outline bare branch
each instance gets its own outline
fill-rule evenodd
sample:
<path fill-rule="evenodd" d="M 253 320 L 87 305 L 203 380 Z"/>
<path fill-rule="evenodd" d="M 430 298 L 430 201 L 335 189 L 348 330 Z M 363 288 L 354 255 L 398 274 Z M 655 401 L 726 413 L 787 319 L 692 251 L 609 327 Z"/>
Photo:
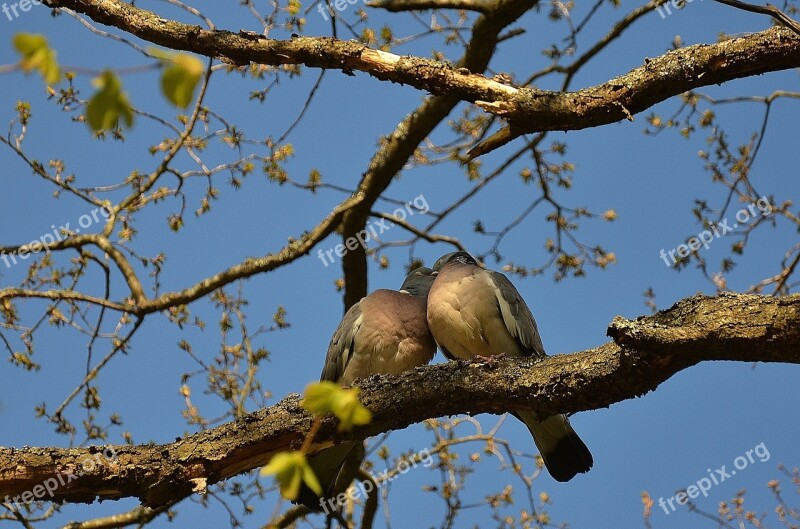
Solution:
<path fill-rule="evenodd" d="M 62 529 L 114 529 L 136 524 L 140 527 L 152 520 L 169 509 L 170 504 L 156 508 L 141 506 L 137 507 L 125 513 L 98 518 L 82 522 L 71 522 L 65 525 Z"/>
<path fill-rule="evenodd" d="M 134 312 L 133 306 L 104 299 L 69 290 L 55 290 L 41 291 L 26 289 L 9 287 L 0 290 L 0 300 L 16 298 L 34 298 L 56 300 L 70 300 L 84 302 L 113 309 L 122 312 Z"/>
<path fill-rule="evenodd" d="M 750 12 L 761 14 L 765 14 L 772 17 L 776 20 L 795 32 L 800 37 L 800 25 L 794 20 L 782 11 L 771 4 L 766 4 L 766 6 L 762 6 L 750 4 L 736 0 L 714 0 L 720 3 L 739 9 Z"/>
<path fill-rule="evenodd" d="M 191 302 L 200 298 L 213 291 L 234 281 L 279 268 L 309 253 L 313 247 L 336 229 L 340 224 L 345 213 L 351 208 L 362 201 L 363 197 L 355 195 L 337 205 L 328 216 L 309 232 L 305 232 L 299 239 L 293 239 L 277 253 L 255 258 L 250 258 L 215 275 L 202 280 L 196 284 L 183 290 L 167 293 L 146 302 L 136 308 L 136 314 L 145 314 L 159 311 L 174 306 Z"/>
<path fill-rule="evenodd" d="M 457 238 L 444 235 L 431 234 L 424 230 L 420 229 L 403 219 L 387 213 L 379 212 L 371 212 L 371 215 L 388 220 L 402 227 L 419 238 L 429 242 L 442 242 L 450 244 L 461 251 L 468 251 Z"/>

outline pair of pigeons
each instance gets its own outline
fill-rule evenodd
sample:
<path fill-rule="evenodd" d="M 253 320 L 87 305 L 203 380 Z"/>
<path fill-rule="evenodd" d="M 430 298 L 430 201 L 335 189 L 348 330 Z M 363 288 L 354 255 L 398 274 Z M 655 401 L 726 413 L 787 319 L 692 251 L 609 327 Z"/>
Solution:
<path fill-rule="evenodd" d="M 357 379 L 376 374 L 396 374 L 430 362 L 438 346 L 449 360 L 498 355 L 546 357 L 533 315 L 517 290 L 504 274 L 481 268 L 473 257 L 465 252 L 453 252 L 440 257 L 432 268 L 417 268 L 407 276 L 399 291 L 378 289 L 350 308 L 332 337 L 321 378 L 348 386 Z M 591 453 L 571 427 L 565 414 L 541 420 L 531 412 L 519 412 L 515 415 L 528 427 L 551 476 L 558 481 L 564 482 L 590 469 L 593 463 Z M 365 454 L 363 442 L 338 444 L 311 457 L 310 462 L 328 498 L 335 497 L 349 487 Z M 317 511 L 323 501 L 306 488 L 298 501 Z"/>

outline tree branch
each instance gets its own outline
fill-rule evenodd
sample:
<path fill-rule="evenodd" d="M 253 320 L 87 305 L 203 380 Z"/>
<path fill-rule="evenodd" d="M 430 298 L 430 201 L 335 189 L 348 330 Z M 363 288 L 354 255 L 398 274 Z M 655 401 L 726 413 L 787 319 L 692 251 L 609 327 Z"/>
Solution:
<path fill-rule="evenodd" d="M 777 27 L 743 37 L 717 43 L 689 46 L 646 61 L 645 65 L 604 83 L 575 92 L 557 92 L 509 86 L 472 72 L 483 71 L 465 64 L 455 68 L 434 60 L 398 55 L 373 49 L 359 43 L 320 37 L 299 37 L 286 41 L 268 39 L 256 34 L 241 32 L 237 34 L 220 30 L 206 30 L 200 27 L 163 19 L 156 14 L 117 0 L 58 0 L 53 6 L 72 9 L 84 13 L 96 21 L 111 25 L 151 42 L 175 49 L 184 50 L 242 65 L 253 62 L 271 65 L 300 64 L 319 68 L 363 71 L 378 79 L 407 84 L 434 94 L 476 103 L 486 111 L 503 117 L 509 121 L 509 130 L 491 143 L 480 146 L 472 154 L 487 152 L 523 134 L 551 130 L 575 130 L 613 123 L 632 116 L 668 98 L 694 88 L 727 82 L 731 80 L 800 66 L 800 39 L 791 30 Z M 519 2 L 525 12 L 534 2 Z M 498 2 L 497 6 L 509 5 L 514 6 L 515 2 Z M 493 54 L 493 46 L 484 53 Z"/>
<path fill-rule="evenodd" d="M 182 290 L 164 293 L 154 299 L 142 298 L 133 303 L 116 302 L 69 290 L 54 290 L 44 291 L 16 288 L 0 288 L 0 300 L 18 298 L 41 298 L 55 300 L 72 300 L 84 302 L 142 316 L 194 301 L 238 279 L 250 277 L 256 274 L 276 269 L 308 254 L 315 245 L 325 238 L 338 227 L 348 209 L 359 203 L 364 198 L 355 194 L 343 201 L 316 226 L 310 231 L 303 233 L 299 240 L 293 239 L 277 253 L 248 259 Z M 133 291 L 132 280 L 139 284 L 133 269 L 124 267 L 127 262 L 122 255 L 101 235 L 88 236 L 88 242 L 94 243 L 111 253 L 112 258 L 118 258 L 117 263 Z M 73 239 L 69 239 L 64 243 L 64 247 L 76 245 L 68 243 Z M 144 295 L 139 286 L 142 297 Z"/>
<path fill-rule="evenodd" d="M 625 119 L 633 121 L 633 116 L 668 98 L 698 87 L 724 83 L 736 79 L 800 66 L 800 39 L 789 29 L 775 27 L 758 33 L 713 44 L 701 44 L 675 50 L 653 59 L 646 59 L 643 66 L 601 84 L 574 92 L 555 92 L 522 88 L 511 98 L 500 100 L 478 100 L 474 103 L 487 112 L 504 117 L 510 124 L 468 152 L 470 159 L 492 151 L 524 134 L 549 130 L 578 130 L 613 123 Z"/>
<path fill-rule="evenodd" d="M 89 303 L 123 312 L 135 312 L 132 305 L 114 301 L 69 290 L 48 290 L 44 291 L 19 288 L 9 287 L 0 289 L 0 301 L 8 299 L 19 298 L 30 298 L 47 299 L 55 301 L 60 300 L 69 300 Z"/>
<path fill-rule="evenodd" d="M 458 239 L 459 238 L 443 235 L 431 234 L 424 230 L 418 228 L 409 222 L 393 215 L 381 212 L 374 211 L 370 214 L 375 217 L 386 219 L 410 232 L 418 238 L 430 242 L 442 242 L 453 245 L 457 250 L 466 252 L 468 251 Z"/>
<path fill-rule="evenodd" d="M 64 529 L 115 529 L 136 524 L 141 527 L 169 509 L 172 504 L 165 504 L 165 505 L 154 509 L 149 507 L 141 506 L 136 507 L 128 512 L 94 519 L 82 522 L 70 522 L 61 528 Z"/>
<path fill-rule="evenodd" d="M 794 20 L 782 11 L 771 4 L 764 6 L 750 4 L 736 0 L 715 0 L 718 2 L 742 10 L 759 14 L 765 14 L 772 17 L 777 21 L 789 28 L 800 37 L 800 24 Z"/>
<path fill-rule="evenodd" d="M 361 439 L 391 430 L 400 429 L 429 418 L 464 413 L 468 414 L 531 410 L 543 415 L 593 410 L 646 394 L 678 372 L 702 361 L 717 360 L 779 362 L 800 364 L 800 294 L 780 298 L 725 293 L 719 297 L 697 295 L 655 315 L 631 320 L 616 317 L 607 332 L 616 340 L 586 351 L 543 359 L 510 359 L 489 363 L 451 362 L 418 368 L 398 376 L 372 377 L 359 383 L 363 403 L 373 412 L 372 422 L 346 436 L 338 433 L 333 418 L 326 418 L 314 439 L 312 452 L 348 439 Z M 116 461 L 96 466 L 53 490 L 53 501 L 92 502 L 95 498 L 110 499 L 136 496 L 147 506 L 157 507 L 174 502 L 215 483 L 265 464 L 276 452 L 299 448 L 313 420 L 299 405 L 299 397 L 291 394 L 279 403 L 226 424 L 168 444 L 115 447 Z M 11 501 L 57 475 L 83 468 L 86 458 L 96 459 L 97 448 L 71 449 L 49 448 L 1 448 L 0 453 L 0 498 L 8 495 Z"/>

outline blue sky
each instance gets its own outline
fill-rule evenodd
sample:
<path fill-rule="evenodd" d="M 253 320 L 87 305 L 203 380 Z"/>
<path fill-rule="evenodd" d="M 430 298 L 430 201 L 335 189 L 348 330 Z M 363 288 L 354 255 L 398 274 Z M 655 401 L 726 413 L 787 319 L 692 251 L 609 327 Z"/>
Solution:
<path fill-rule="evenodd" d="M 581 529 L 642 526 L 641 491 L 666 499 L 725 464 L 730 472 L 736 459 L 763 442 L 770 459 L 755 461 L 698 499 L 698 507 L 710 511 L 744 487 L 750 507 L 770 514 L 775 507 L 765 483 L 781 476 L 776 465 L 797 466 L 798 417 L 791 411 L 800 397 L 797 366 L 706 363 L 674 376 L 654 393 L 571 418 L 595 457 L 594 470 L 563 485 L 542 474 L 533 489 L 551 494 L 550 518 Z M 554 133 L 547 139 L 568 142 L 568 160 L 576 164 L 573 190 L 555 192 L 566 204 L 618 212 L 617 222 L 582 222 L 579 239 L 615 251 L 618 263 L 603 271 L 590 268 L 588 277 L 554 282 L 551 273 L 514 281 L 535 314 L 547 350 L 554 355 L 604 344 L 606 327 L 615 315 L 634 317 L 647 313 L 642 292 L 653 287 L 659 310 L 697 292 L 713 293 L 713 287 L 693 268 L 676 274 L 658 256 L 701 230 L 691 214 L 694 198 L 706 197 L 719 205 L 724 189 L 712 183 L 696 153 L 706 147 L 703 132 L 687 141 L 672 131 L 655 138 L 644 136 L 644 114 L 634 121 L 568 133 Z M 273 252 L 320 220 L 344 195 L 324 188 L 315 194 L 275 184 L 257 173 L 247 177 L 241 190 L 232 190 L 222 174 L 214 184 L 223 191 L 206 216 L 187 215 L 185 228 L 175 235 L 165 219 L 180 206 L 167 200 L 138 217 L 136 248 L 143 255 L 167 252 L 162 288 L 178 290 L 252 256 Z M 426 95 L 412 88 L 330 71 L 303 122 L 289 138 L 297 153 L 287 166 L 290 176 L 302 182 L 315 167 L 329 183 L 353 188 L 366 168 L 380 136 L 388 134 Z M 342 315 L 341 296 L 332 285 L 342 274 L 338 263 L 325 267 L 314 252 L 288 267 L 245 282 L 250 327 L 269 324 L 277 306 L 286 307 L 291 328 L 259 337 L 272 356 L 258 376 L 274 402 L 318 377 L 330 336 Z M 176 345 L 185 336 L 203 356 L 214 356 L 219 344 L 218 313 L 203 301 L 190 308 L 210 324 L 206 331 L 179 329 L 156 316 L 145 324 L 128 355 L 117 357 L 100 376 L 104 413 L 120 412 L 135 442 L 167 442 L 190 430 L 181 417 L 180 374 L 195 368 Z M 146 149 L 164 138 L 165 131 L 141 119 L 124 142 L 92 141 L 86 127 L 48 103 L 39 77 L 4 72 L 0 86 L 0 122 L 11 121 L 17 99 L 31 101 L 34 118 L 24 147 L 33 158 L 62 158 L 84 185 L 109 185 L 135 170 L 148 171 L 158 162 Z M 63 445 L 66 441 L 32 413 L 35 404 L 57 405 L 83 376 L 86 337 L 47 329 L 37 336 L 36 360 L 43 370 L 31 374 L 0 362 L 0 446 Z M 669 49 L 675 34 L 688 44 L 715 41 L 718 33 L 755 32 L 770 26 L 766 18 L 745 14 L 706 0 L 696 0 L 664 19 L 654 12 L 608 48 L 573 80 L 574 89 L 592 85 L 622 74 Z M 85 204 L 66 196 L 54 201 L 51 186 L 35 176 L 10 150 L 1 148 L 0 245 L 22 244 L 88 212 Z M 50 18 L 48 8 L 39 5 L 11 21 L 0 14 L 0 64 L 15 63 L 9 40 L 16 31 L 45 33 L 63 65 L 95 69 L 141 65 L 147 61 L 127 47 L 93 35 L 69 16 Z M 215 74 L 207 103 L 255 138 L 281 134 L 296 117 L 318 72 L 306 68 L 300 78 L 284 79 L 263 104 L 248 100 L 248 93 L 264 86 L 236 75 Z M 486 251 L 493 241 L 473 234 L 472 222 L 480 217 L 488 230 L 501 229 L 537 197 L 537 188 L 520 184 L 521 161 L 435 230 L 459 238 L 474 254 Z M 778 101 L 752 177 L 761 192 L 796 201 L 800 185 L 791 153 L 796 150 L 798 102 Z M 422 194 L 433 211 L 441 210 L 472 186 L 455 164 L 403 170 L 386 195 L 407 202 Z M 547 22 L 545 14 L 530 13 L 517 24 L 528 33 L 503 44 L 492 68 L 516 73 L 519 79 L 548 63 L 538 50 L 564 34 L 564 26 Z M 788 225 L 758 230 L 729 280 L 731 290 L 742 290 L 776 271 L 781 255 L 798 240 Z M 391 501 L 394 527 L 440 523 L 442 504 L 419 488 L 439 478 L 425 469 L 416 469 L 393 483 Z M 500 247 L 507 259 L 533 265 L 545 260 L 544 240 L 553 234 L 538 209 Z M 798 90 L 797 71 L 770 74 L 704 90 L 714 96 L 767 95 L 777 89 Z M 754 103 L 715 109 L 733 144 L 744 143 L 760 125 L 763 107 Z M 134 105 L 165 117 L 176 114 L 157 92 L 158 72 L 122 76 Z M 259 31 L 252 18 L 237 2 L 197 2 L 222 29 Z M 467 497 L 474 500 L 510 481 L 521 494 L 511 475 L 497 472 L 498 463 L 486 459 L 476 468 Z M 393 266 L 386 272 L 371 263 L 369 289 L 399 287 L 409 252 L 401 249 L 387 252 Z M 605 5 L 580 42 L 583 50 L 636 4 L 624 2 L 618 10 Z M 229 523 L 220 508 L 207 511 L 185 501 L 178 521 L 211 527 Z M 92 506 L 66 506 L 63 521 L 119 512 L 136 504 L 127 500 Z M 412 427 L 389 438 L 394 452 L 423 449 L 431 438 L 421 427 Z M 710 526 L 682 508 L 668 516 L 655 505 L 653 527 Z M 521 451 L 535 450 L 524 426 L 509 418 L 499 433 Z M 431 45 L 455 60 L 461 49 L 443 46 L 427 37 L 395 51 L 430 56 Z M 370 11 L 373 28 L 389 20 L 400 35 L 420 30 L 407 18 Z M 193 390 L 201 410 L 210 417 L 225 409 L 195 380 Z M 210 165 L 234 161 L 237 153 L 218 141 L 203 155 Z M 492 525 L 489 510 L 467 510 L 455 526 Z M 420 243 L 414 254 L 429 264 L 451 247 Z M 6 267 L 0 262 L 0 288 L 20 282 L 25 266 Z M 307 15 L 306 35 L 327 35 L 330 28 L 314 10 Z M 733 240 L 715 240 L 704 255 L 717 264 Z M 520 145 L 515 143 L 483 158 L 485 168 L 493 168 Z M 270 497 L 249 524 L 264 523 L 275 502 Z M 199 182 L 187 188 L 191 210 L 195 209 L 203 190 Z M 163 3 L 146 2 L 143 7 L 187 19 Z M 43 304 L 27 303 L 22 311 L 30 320 L 42 311 Z M 679 103 L 671 99 L 653 110 L 669 116 Z M 91 75 L 78 75 L 76 83 L 87 97 Z M 386 240 L 404 240 L 408 235 L 396 227 L 385 234 Z M 340 241 L 332 235 L 318 247 L 327 251 Z M 423 227 L 429 220 L 415 215 L 408 220 Z M 397 206 L 379 203 L 379 210 L 391 212 Z M 446 139 L 445 123 L 433 135 Z M 492 425 L 495 417 L 481 416 L 483 424 Z M 111 442 L 122 442 L 116 430 Z"/>

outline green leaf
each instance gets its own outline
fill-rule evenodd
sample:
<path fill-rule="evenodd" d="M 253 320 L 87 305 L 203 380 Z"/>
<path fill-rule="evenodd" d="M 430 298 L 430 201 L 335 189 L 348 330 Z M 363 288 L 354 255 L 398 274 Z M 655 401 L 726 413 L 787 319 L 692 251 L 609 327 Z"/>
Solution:
<path fill-rule="evenodd" d="M 332 412 L 334 399 L 337 393 L 343 390 L 342 386 L 330 381 L 321 381 L 323 382 L 313 383 L 308 385 L 305 390 L 301 406 L 311 413 L 317 415 L 324 415 Z"/>
<path fill-rule="evenodd" d="M 362 405 L 358 399 L 359 390 L 355 388 L 343 388 L 337 384 L 329 381 L 309 384 L 306 389 L 301 404 L 308 411 L 316 415 L 323 415 L 329 413 L 334 413 L 340 421 L 338 428 L 341 431 L 350 430 L 355 426 L 368 424 L 371 420 L 371 412 Z"/>
<path fill-rule="evenodd" d="M 203 63 L 197 58 L 191 55 L 181 53 L 169 55 L 162 59 L 166 62 L 172 63 L 164 69 L 161 79 L 161 88 L 166 98 L 173 104 L 180 108 L 187 108 L 193 100 L 195 90 L 204 72 Z"/>
<path fill-rule="evenodd" d="M 18 33 L 13 38 L 13 44 L 15 48 L 22 57 L 19 64 L 23 71 L 27 72 L 38 70 L 47 84 L 55 84 L 60 80 L 61 76 L 60 70 L 56 58 L 56 52 L 49 47 L 46 37 L 40 34 Z"/>
<path fill-rule="evenodd" d="M 340 431 L 350 430 L 355 426 L 368 424 L 371 420 L 371 412 L 362 405 L 358 399 L 358 389 L 353 388 L 346 391 L 344 395 L 340 398 L 339 405 L 334 411 L 340 421 L 339 428 Z"/>
<path fill-rule="evenodd" d="M 95 131 L 112 129 L 118 125 L 120 118 L 125 122 L 125 126 L 129 128 L 133 125 L 133 113 L 127 95 L 122 89 L 122 84 L 116 75 L 111 70 L 106 70 L 92 82 L 99 89 L 88 102 L 86 115 L 88 124 Z"/>
<path fill-rule="evenodd" d="M 274 475 L 283 496 L 291 501 L 297 499 L 302 481 L 319 496 L 323 494 L 322 489 L 316 476 L 308 463 L 304 454 L 298 450 L 292 452 L 281 452 L 275 455 L 261 471 L 261 475 Z"/>

